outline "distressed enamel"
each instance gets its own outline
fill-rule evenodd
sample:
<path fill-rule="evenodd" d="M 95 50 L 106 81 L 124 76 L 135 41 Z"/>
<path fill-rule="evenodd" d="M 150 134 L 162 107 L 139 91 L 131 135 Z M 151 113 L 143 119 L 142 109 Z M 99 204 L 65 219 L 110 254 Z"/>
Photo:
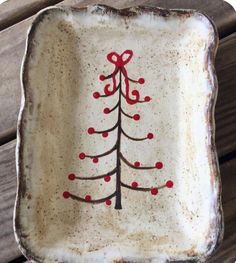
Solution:
<path fill-rule="evenodd" d="M 216 29 L 206 16 L 194 11 L 175 10 L 141 7 L 119 10 L 97 5 L 87 9 L 53 8 L 47 9 L 38 15 L 29 32 L 25 57 L 22 69 L 23 96 L 18 128 L 17 157 L 18 189 L 15 214 L 15 229 L 17 242 L 25 255 L 38 262 L 162 262 L 184 260 L 205 260 L 214 250 L 222 238 L 222 219 L 219 172 L 214 141 L 214 109 L 217 92 L 217 83 L 214 71 L 214 57 L 218 43 Z M 124 93 L 122 104 L 110 112 L 117 103 L 117 93 L 121 95 L 122 87 Z M 111 155 L 98 155 L 111 149 L 116 141 L 120 143 Z M 111 193 L 121 191 L 121 197 L 116 204 Z M 120 134 L 110 129 L 117 119 Z M 81 180 L 87 177 L 105 175 L 97 180 Z M 115 174 L 106 174 L 113 169 L 116 162 Z M 122 125 L 118 122 L 123 110 Z M 93 200 L 103 200 L 94 204 Z M 123 138 L 117 140 L 122 132 Z"/>

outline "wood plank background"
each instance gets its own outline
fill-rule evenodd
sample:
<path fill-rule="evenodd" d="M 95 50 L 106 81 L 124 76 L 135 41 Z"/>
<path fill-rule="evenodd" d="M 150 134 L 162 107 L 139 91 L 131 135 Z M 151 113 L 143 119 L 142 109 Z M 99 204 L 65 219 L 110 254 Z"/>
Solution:
<path fill-rule="evenodd" d="M 221 40 L 216 59 L 216 67 L 219 86 L 219 90 L 215 113 L 216 121 L 216 140 L 219 157 L 236 150 L 236 95 L 235 97 L 236 91 L 236 33 L 234 33 L 229 36 Z"/>
<path fill-rule="evenodd" d="M 2 30 L 15 24 L 18 22 L 23 20 L 35 14 L 40 10 L 45 7 L 57 4 L 57 3 L 63 1 L 61 0 L 31 0 L 21 1 L 11 0 L 7 0 L 7 1 L 1 4 L 0 7 L 0 30 Z"/>
<path fill-rule="evenodd" d="M 17 247 L 14 236 L 13 231 L 13 210 L 14 202 L 16 191 L 16 182 L 15 159 L 14 155 L 15 153 L 15 140 L 14 140 L 0 147 L 0 208 L 0 262 L 7 262 L 19 256 L 20 256 L 20 252 Z"/>
<path fill-rule="evenodd" d="M 236 259 L 236 190 L 235 192 L 236 186 L 236 158 L 235 158 L 221 165 L 220 168 L 222 184 L 222 197 L 224 216 L 225 230 L 223 243 L 219 249 L 216 253 L 214 257 L 212 257 L 209 263 L 235 263 Z"/>
<path fill-rule="evenodd" d="M 27 30 L 33 19 L 36 12 L 42 8 L 60 2 L 59 5 L 66 5 L 81 6 L 90 5 L 95 3 L 101 3 L 120 8 L 138 5 L 158 6 L 172 8 L 193 8 L 204 12 L 213 19 L 217 26 L 221 39 L 219 48 L 216 59 L 216 67 L 219 85 L 219 93 L 216 108 L 216 138 L 218 154 L 222 163 L 220 167 L 222 179 L 223 197 L 223 207 L 225 215 L 225 236 L 224 241 L 220 249 L 212 259 L 207 262 L 212 263 L 230 263 L 236 261 L 236 157 L 236 102 L 235 98 L 236 90 L 236 32 L 236 14 L 231 6 L 221 0 L 142 0 L 114 1 L 108 0 L 104 1 L 84 0 L 85 1 L 73 0 L 60 1 L 52 0 L 27 0 L 21 1 L 9 0 L 0 6 L 0 99 L 1 97 L 0 106 L 0 262 L 4 263 L 17 260 L 13 262 L 23 262 L 25 258 L 21 257 L 21 253 L 18 249 L 14 239 L 12 224 L 13 208 L 15 198 L 16 184 L 15 161 L 15 147 L 16 125 L 20 102 L 20 78 L 19 80 L 21 61 L 24 53 L 26 34 Z"/>

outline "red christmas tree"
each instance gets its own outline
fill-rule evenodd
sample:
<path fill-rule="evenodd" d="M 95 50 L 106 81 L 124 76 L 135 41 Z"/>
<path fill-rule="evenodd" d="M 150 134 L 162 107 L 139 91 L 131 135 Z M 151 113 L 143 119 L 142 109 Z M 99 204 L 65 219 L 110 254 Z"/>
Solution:
<path fill-rule="evenodd" d="M 116 124 L 111 128 L 102 131 L 98 131 L 91 126 L 87 131 L 89 135 L 96 134 L 102 134 L 103 137 L 107 137 L 109 133 L 114 130 L 117 130 L 117 140 L 114 146 L 109 150 L 103 153 L 95 155 L 91 155 L 81 152 L 78 159 L 83 160 L 86 158 L 90 158 L 94 163 L 98 163 L 99 159 L 110 154 L 116 150 L 116 166 L 113 170 L 101 175 L 89 177 L 84 177 L 78 176 L 73 173 L 68 175 L 68 180 L 95 180 L 104 179 L 105 182 L 109 182 L 112 176 L 116 176 L 116 190 L 110 195 L 100 199 L 92 199 L 90 195 L 86 195 L 84 198 L 73 194 L 67 191 L 63 193 L 64 198 L 71 198 L 78 201 L 95 204 L 102 203 L 106 203 L 107 206 L 111 205 L 111 199 L 115 197 L 115 209 L 122 209 L 121 200 L 121 188 L 124 187 L 132 190 L 144 192 L 149 192 L 153 195 L 157 195 L 159 189 L 167 187 L 168 188 L 172 188 L 174 183 L 170 180 L 163 185 L 150 187 L 139 187 L 138 183 L 134 181 L 129 185 L 121 181 L 121 162 L 129 166 L 130 168 L 140 170 L 159 169 L 163 169 L 163 163 L 158 161 L 152 166 L 143 167 L 138 161 L 133 164 L 126 159 L 122 153 L 121 148 L 121 143 L 122 135 L 133 141 L 143 141 L 149 139 L 150 141 L 154 137 L 153 133 L 148 133 L 144 138 L 134 138 L 125 132 L 122 127 L 122 118 L 125 117 L 132 119 L 139 122 L 140 116 L 139 114 L 130 115 L 123 110 L 120 101 L 125 100 L 127 104 L 132 105 L 138 103 L 149 103 L 152 99 L 147 95 L 142 101 L 138 90 L 133 90 L 130 93 L 130 82 L 143 85 L 145 81 L 143 77 L 136 80 L 129 78 L 125 65 L 130 62 L 133 55 L 132 50 L 126 50 L 120 55 L 115 52 L 112 52 L 107 55 L 107 60 L 115 66 L 114 72 L 107 76 L 101 75 L 99 77 L 100 81 L 112 80 L 112 84 L 106 84 L 104 88 L 104 94 L 100 94 L 99 92 L 94 92 L 92 96 L 96 99 L 112 96 L 118 91 L 118 102 L 112 109 L 106 108 L 103 111 L 105 115 L 117 110 L 118 114 Z M 125 92 L 122 88 L 122 83 L 125 83 Z"/>

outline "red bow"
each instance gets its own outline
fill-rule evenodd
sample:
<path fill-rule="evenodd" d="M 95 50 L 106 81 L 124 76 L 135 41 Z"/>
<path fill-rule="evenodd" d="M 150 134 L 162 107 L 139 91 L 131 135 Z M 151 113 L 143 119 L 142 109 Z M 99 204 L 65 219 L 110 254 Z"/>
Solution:
<path fill-rule="evenodd" d="M 127 72 L 125 68 L 125 66 L 131 59 L 133 55 L 133 52 L 130 50 L 126 50 L 120 55 L 115 52 L 112 52 L 107 55 L 107 60 L 115 65 L 115 68 L 112 74 L 111 73 L 113 84 L 113 86 L 111 91 L 109 90 L 110 84 L 108 84 L 104 87 L 104 91 L 106 95 L 113 95 L 116 90 L 116 74 L 120 69 L 124 77 L 124 80 L 126 89 L 126 93 L 125 95 L 127 103 L 132 104 L 134 104 L 138 102 L 140 97 L 139 93 L 137 90 L 133 90 L 132 93 L 132 95 L 136 98 L 132 99 L 130 98 L 129 89 L 129 80 Z"/>

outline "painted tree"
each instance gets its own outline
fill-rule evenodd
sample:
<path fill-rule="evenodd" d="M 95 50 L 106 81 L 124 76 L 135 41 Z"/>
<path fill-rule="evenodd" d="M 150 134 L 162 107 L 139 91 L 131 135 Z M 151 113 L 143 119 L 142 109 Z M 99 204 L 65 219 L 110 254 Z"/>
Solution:
<path fill-rule="evenodd" d="M 102 75 L 99 76 L 100 81 L 106 81 L 111 80 L 111 83 L 107 83 L 104 88 L 104 94 L 100 94 L 99 92 L 94 92 L 92 96 L 96 99 L 100 99 L 112 96 L 118 92 L 118 103 L 112 108 L 104 108 L 104 114 L 108 114 L 116 110 L 117 112 L 117 123 L 112 127 L 105 130 L 99 131 L 92 127 L 88 128 L 87 133 L 91 135 L 101 134 L 103 137 L 107 137 L 111 131 L 117 130 L 117 139 L 113 147 L 109 150 L 103 153 L 100 153 L 96 155 L 90 155 L 83 152 L 79 154 L 79 159 L 83 160 L 87 158 L 91 159 L 94 163 L 98 163 L 99 159 L 116 151 L 116 164 L 113 170 L 101 175 L 86 177 L 82 177 L 72 173 L 68 175 L 68 180 L 98 180 L 102 179 L 106 182 L 110 182 L 111 176 L 116 176 L 116 189 L 110 195 L 100 199 L 92 199 L 91 195 L 87 195 L 84 197 L 77 196 L 67 191 L 63 193 L 64 198 L 71 198 L 78 201 L 95 204 L 104 203 L 109 206 L 112 198 L 115 198 L 115 209 L 122 209 L 121 201 L 122 191 L 121 192 L 122 187 L 141 192 L 149 192 L 153 195 L 158 195 L 158 190 L 166 187 L 171 188 L 173 187 L 173 183 L 170 179 L 164 184 L 160 186 L 144 187 L 140 187 L 137 182 L 133 181 L 130 185 L 121 180 L 121 162 L 133 169 L 142 170 L 159 169 L 163 169 L 163 162 L 158 161 L 152 166 L 141 166 L 139 161 L 132 163 L 123 155 L 121 147 L 121 140 L 123 136 L 129 139 L 137 142 L 140 141 L 150 140 L 154 138 L 153 132 L 148 133 L 144 138 L 135 138 L 125 132 L 122 126 L 122 118 L 129 118 L 139 122 L 141 116 L 137 113 L 132 116 L 124 111 L 122 108 L 122 100 L 129 105 L 133 105 L 139 103 L 147 103 L 151 102 L 151 98 L 145 95 L 144 99 L 140 99 L 140 93 L 137 89 L 130 90 L 130 82 L 142 85 L 146 82 L 143 77 L 136 80 L 129 78 L 125 65 L 129 63 L 133 55 L 132 50 L 126 50 L 120 56 L 117 52 L 112 52 L 107 55 L 107 60 L 115 66 L 114 70 L 111 74 L 106 76 Z M 121 87 L 123 83 L 125 87 Z"/>

